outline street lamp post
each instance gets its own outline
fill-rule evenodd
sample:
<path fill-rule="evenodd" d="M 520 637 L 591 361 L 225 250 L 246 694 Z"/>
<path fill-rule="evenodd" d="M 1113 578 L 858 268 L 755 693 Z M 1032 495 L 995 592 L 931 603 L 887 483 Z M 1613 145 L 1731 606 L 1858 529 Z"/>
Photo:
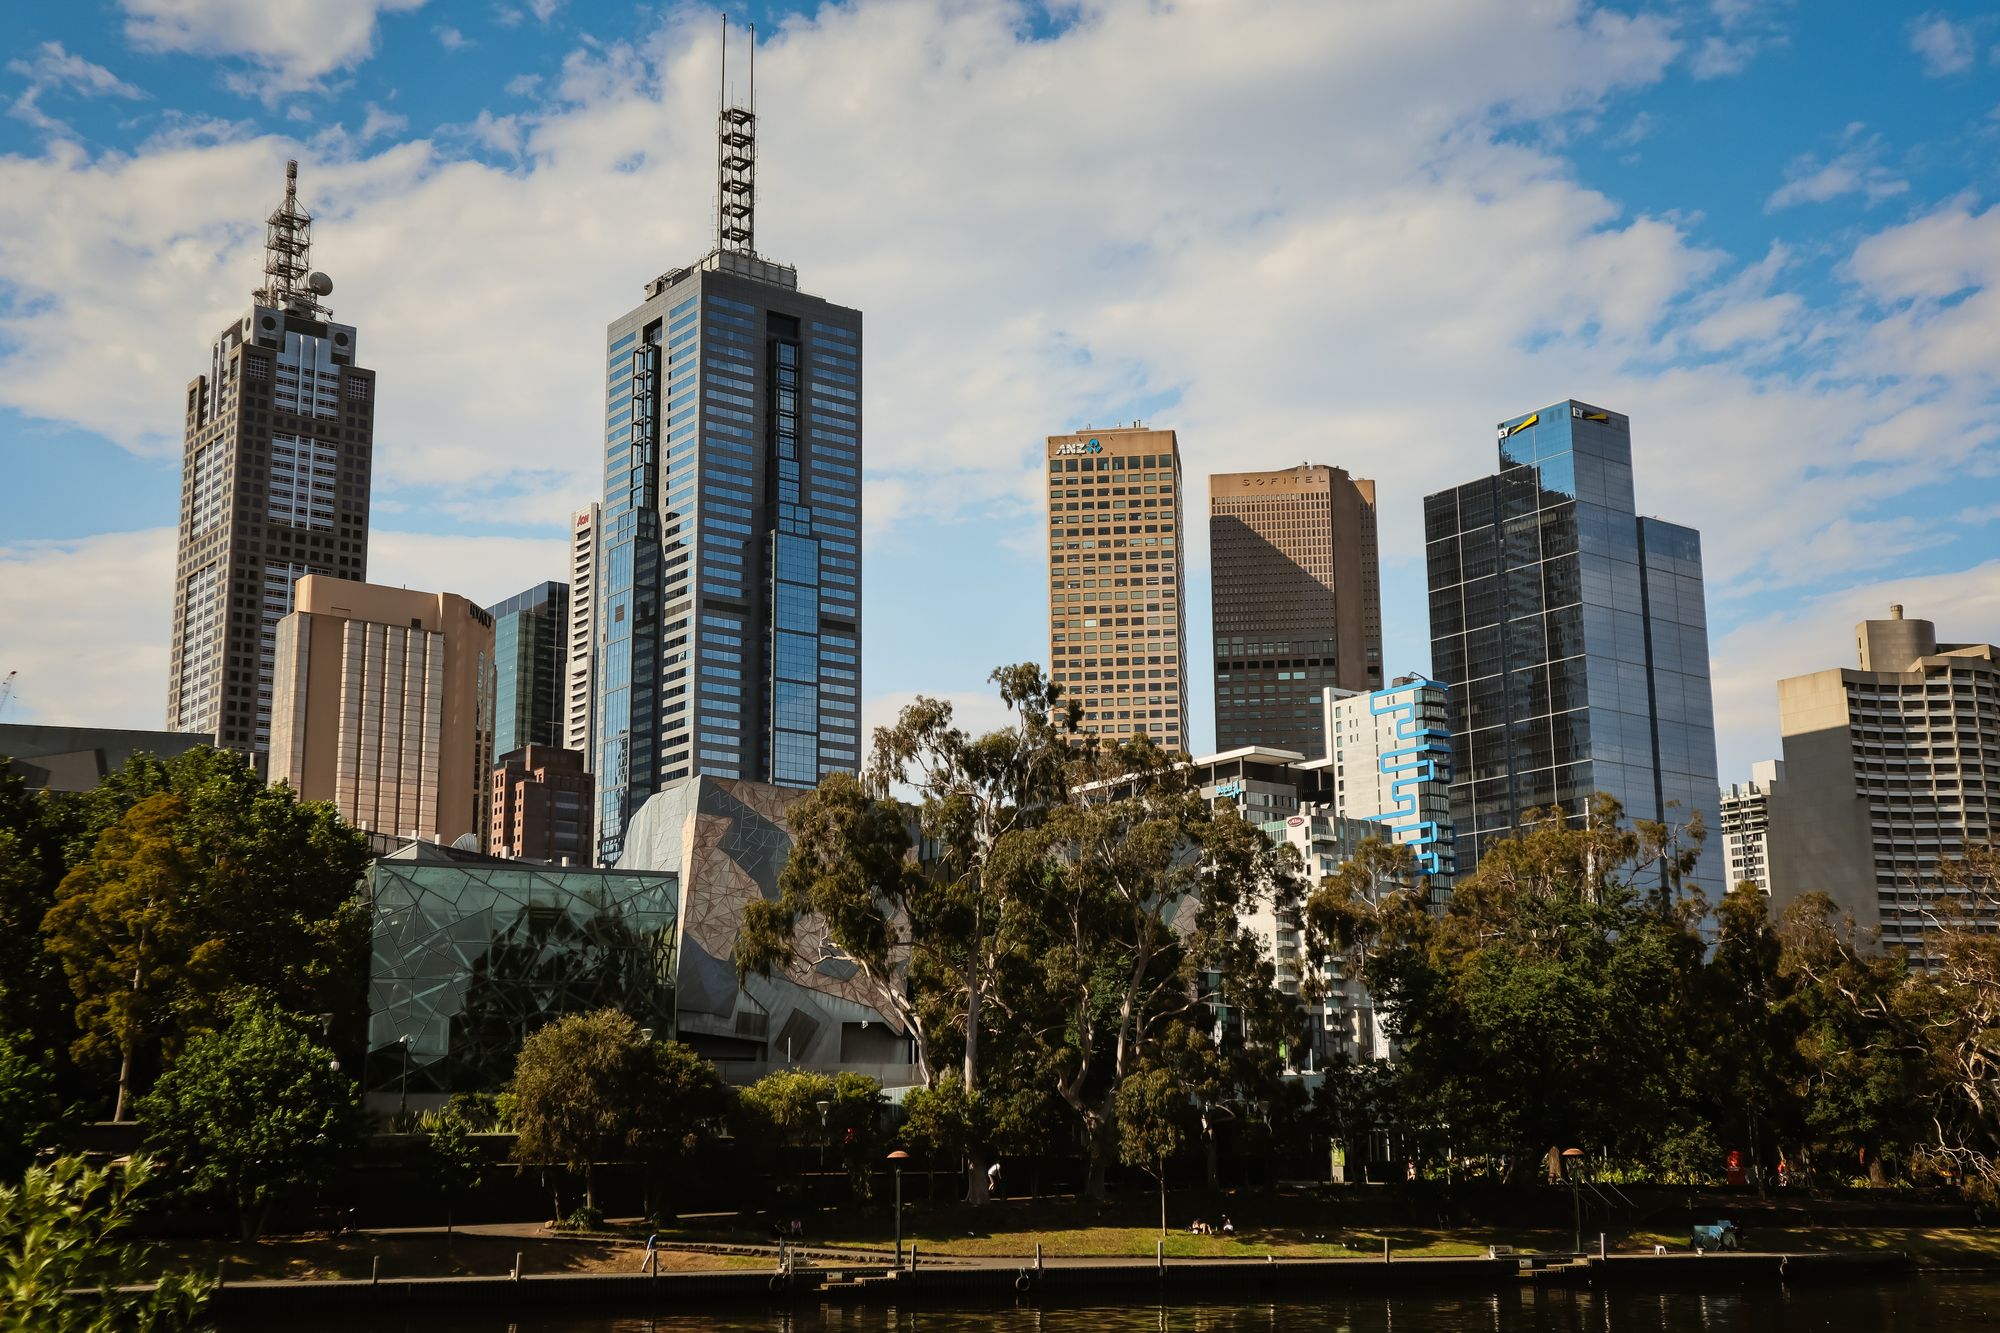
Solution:
<path fill-rule="evenodd" d="M 826 1132 L 829 1112 L 832 1103 L 826 1100 L 817 1100 L 815 1105 L 819 1115 L 822 1132 L 820 1143 L 820 1170 L 824 1172 L 825 1162 Z"/>
<path fill-rule="evenodd" d="M 1574 1228 L 1574 1253 L 1582 1254 L 1580 1196 L 1580 1172 L 1584 1155 L 1583 1150 L 1574 1147 L 1563 1150 L 1562 1156 L 1572 1190 Z"/>
<path fill-rule="evenodd" d="M 408 1110 L 407 1091 L 411 1038 L 407 1033 L 399 1037 L 399 1045 L 401 1052 L 401 1073 L 399 1083 L 399 1120 L 406 1119 Z"/>
<path fill-rule="evenodd" d="M 896 1265 L 899 1272 L 903 1266 L 901 1176 L 903 1163 L 909 1159 L 909 1154 L 900 1148 L 888 1154 L 888 1160 L 893 1164 L 894 1174 L 894 1208 L 895 1216 L 894 1225 Z"/>

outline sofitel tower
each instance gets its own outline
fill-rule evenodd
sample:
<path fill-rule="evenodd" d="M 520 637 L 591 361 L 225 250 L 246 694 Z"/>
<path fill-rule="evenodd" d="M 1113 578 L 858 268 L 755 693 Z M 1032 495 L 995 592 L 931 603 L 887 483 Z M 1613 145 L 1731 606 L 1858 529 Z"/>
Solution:
<path fill-rule="evenodd" d="M 361 582 L 366 576 L 374 373 L 356 364 L 356 329 L 333 321 L 322 301 L 332 290 L 331 280 L 310 268 L 310 217 L 296 200 L 297 162 L 288 163 L 284 202 L 267 220 L 265 280 L 246 316 L 224 328 L 212 342 L 210 371 L 188 385 L 167 716 L 169 729 L 213 734 L 216 745 L 261 757 L 269 748 L 276 626 L 293 608 L 294 584 L 308 572 Z"/>
<path fill-rule="evenodd" d="M 754 236 L 756 121 L 753 104 L 721 106 L 718 129 L 718 214 L 715 246 L 704 258 L 648 282 L 643 303 L 610 323 L 607 332 L 605 466 L 596 590 L 597 704 L 592 725 L 601 860 L 616 861 L 626 822 L 648 794 L 696 774 L 808 788 L 831 770 L 857 771 L 859 761 L 862 313 L 800 292 L 796 270 L 759 255 Z"/>

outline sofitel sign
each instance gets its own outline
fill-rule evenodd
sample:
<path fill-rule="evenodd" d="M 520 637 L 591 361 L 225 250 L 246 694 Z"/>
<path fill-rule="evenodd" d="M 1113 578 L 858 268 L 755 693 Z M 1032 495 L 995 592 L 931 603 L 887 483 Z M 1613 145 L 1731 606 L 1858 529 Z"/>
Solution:
<path fill-rule="evenodd" d="M 1087 441 L 1078 441 L 1066 442 L 1055 447 L 1054 456 L 1097 454 L 1103 450 L 1099 439 L 1094 438 Z"/>

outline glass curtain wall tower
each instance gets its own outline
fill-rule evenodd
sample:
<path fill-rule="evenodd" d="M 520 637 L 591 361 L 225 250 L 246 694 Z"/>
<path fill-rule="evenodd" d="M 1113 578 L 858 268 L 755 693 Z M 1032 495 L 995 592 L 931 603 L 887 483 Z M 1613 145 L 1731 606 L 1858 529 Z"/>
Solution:
<path fill-rule="evenodd" d="M 705 258 L 649 282 L 643 303 L 607 327 L 605 469 L 596 587 L 598 701 L 593 724 L 600 858 L 615 862 L 629 816 L 662 785 L 700 774 L 808 788 L 831 770 L 859 770 L 862 314 L 799 291 L 795 269 L 760 257 L 753 248 L 756 117 L 750 106 L 725 104 L 719 115 L 718 244 Z"/>
<path fill-rule="evenodd" d="M 1484 845 L 1516 828 L 1527 810 L 1557 805 L 1580 814 L 1595 791 L 1615 796 L 1629 816 L 1684 826 L 1697 811 L 1712 836 L 1720 826 L 1699 533 L 1635 513 L 1629 420 L 1623 415 L 1570 400 L 1498 424 L 1499 473 L 1427 497 L 1425 504 L 1433 675 L 1449 687 L 1454 758 L 1451 798 L 1460 877 L 1473 870 Z"/>

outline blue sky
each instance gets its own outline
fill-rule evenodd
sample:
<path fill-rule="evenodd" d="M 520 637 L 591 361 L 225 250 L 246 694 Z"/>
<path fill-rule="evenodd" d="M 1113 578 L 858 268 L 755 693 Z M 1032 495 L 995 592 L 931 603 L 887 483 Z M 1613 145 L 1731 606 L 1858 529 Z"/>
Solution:
<path fill-rule="evenodd" d="M 732 9 L 760 26 L 761 244 L 817 292 L 868 314 L 865 688 L 875 722 L 916 691 L 949 695 L 983 721 L 986 670 L 1043 651 L 1036 472 L 1042 435 L 1133 418 L 1179 429 L 1195 507 L 1206 471 L 1326 461 L 1379 481 L 1389 669 L 1426 668 L 1421 496 L 1491 469 L 1493 421 L 1573 395 L 1632 414 L 1641 508 L 1704 531 L 1723 779 L 1776 750 L 1775 678 L 1846 661 L 1851 621 L 1900 600 L 1951 639 L 2000 639 L 1994 347 L 2000 344 L 2000 14 L 1985 6 L 1734 0 L 1609 4 L 1464 0 L 1026 4 L 863 0 Z M 88 0 L 15 6 L 0 59 L 0 669 L 21 671 L 10 719 L 154 726 L 162 715 L 182 389 L 258 278 L 261 225 L 294 155 L 336 308 L 380 377 L 374 577 L 492 600 L 561 571 L 563 518 L 592 495 L 602 329 L 655 273 L 699 256 L 710 232 L 716 10 L 581 0 Z M 1206 543 L 1191 548 L 1195 741 L 1208 743 Z"/>

